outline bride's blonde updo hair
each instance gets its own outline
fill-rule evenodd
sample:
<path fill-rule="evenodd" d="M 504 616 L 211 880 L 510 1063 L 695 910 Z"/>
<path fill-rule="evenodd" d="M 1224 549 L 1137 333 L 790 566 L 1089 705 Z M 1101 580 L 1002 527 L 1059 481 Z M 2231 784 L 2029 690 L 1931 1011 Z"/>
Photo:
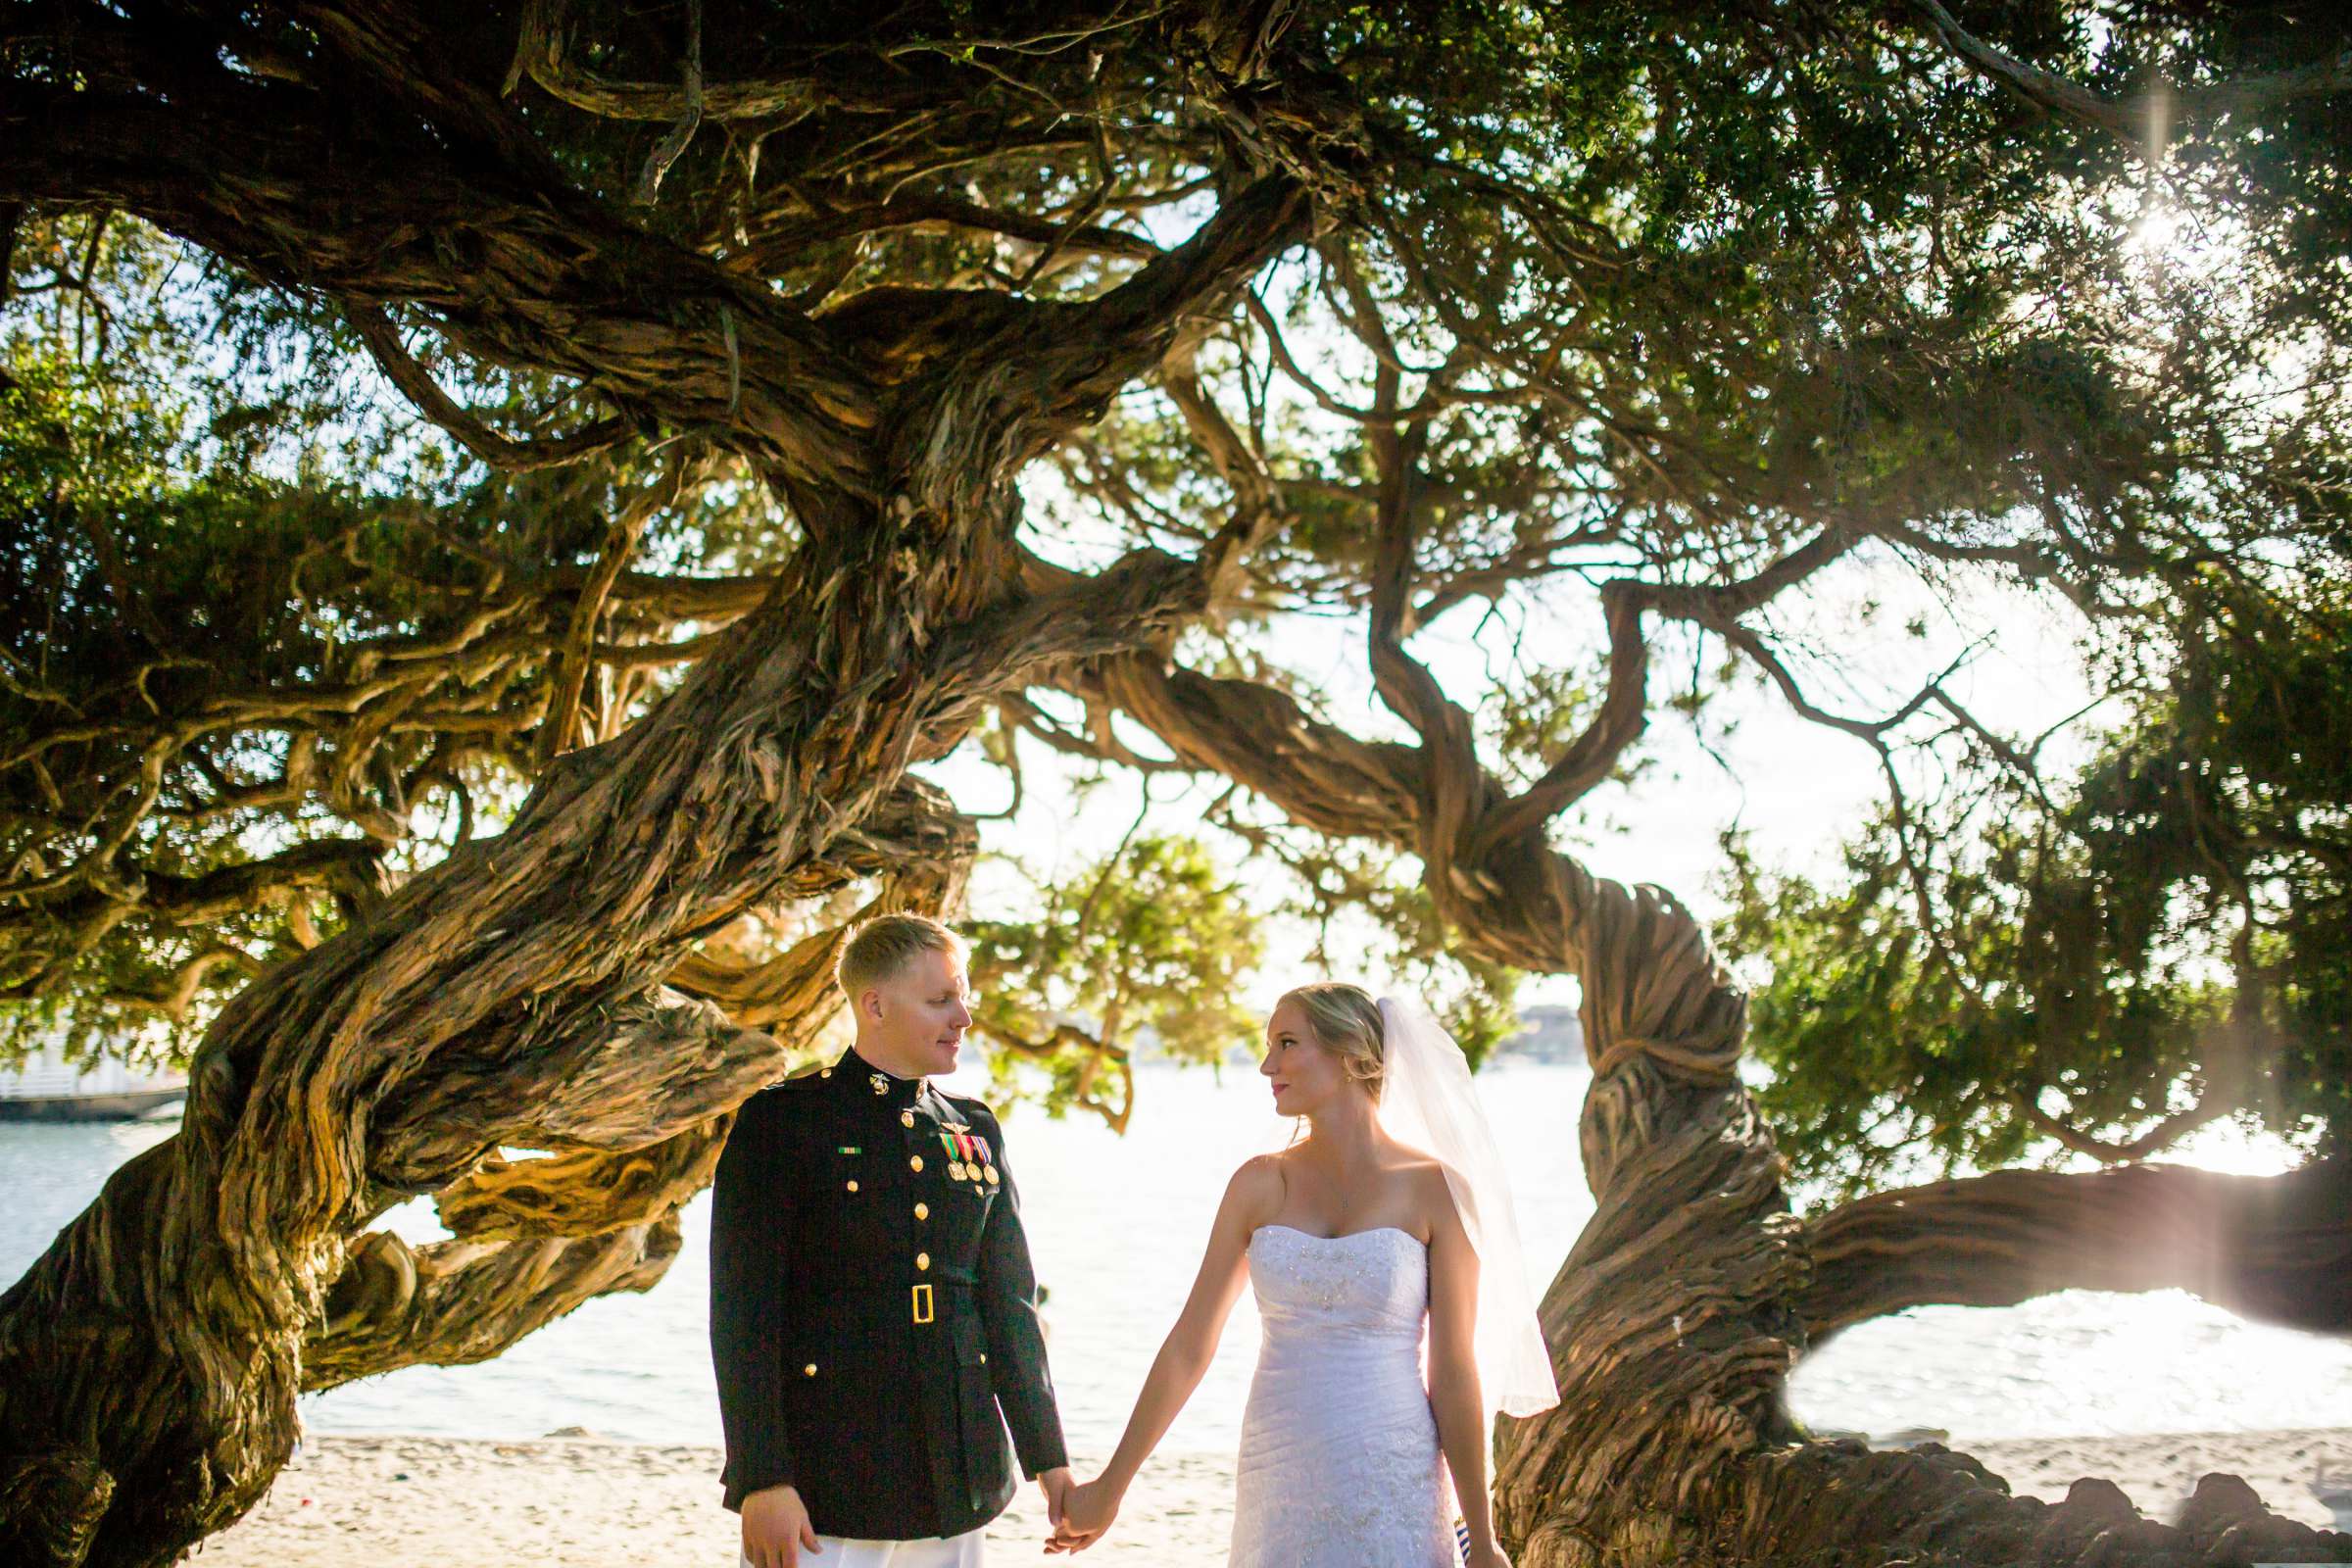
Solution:
<path fill-rule="evenodd" d="M 1339 1055 L 1346 1074 L 1378 1101 L 1384 1072 L 1384 1025 L 1374 998 L 1362 988 L 1346 982 L 1316 982 L 1287 991 L 1278 1003 L 1298 1002 L 1318 1042 Z"/>

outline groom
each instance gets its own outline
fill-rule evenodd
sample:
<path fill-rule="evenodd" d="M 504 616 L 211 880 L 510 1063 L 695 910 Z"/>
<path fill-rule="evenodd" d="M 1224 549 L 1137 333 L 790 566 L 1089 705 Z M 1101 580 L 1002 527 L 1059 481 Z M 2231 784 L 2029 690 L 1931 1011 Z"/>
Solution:
<path fill-rule="evenodd" d="M 714 1176 L 710 1249 L 710 1337 L 725 1438 L 724 1505 L 742 1513 L 743 1561 L 760 1568 L 977 1568 L 984 1526 L 1007 1505 L 1015 1489 L 1004 1438 L 1008 1422 L 1023 1473 L 1038 1480 L 1055 1524 L 1071 1480 L 1037 1310 L 1033 1270 L 997 1121 L 979 1101 L 935 1090 L 926 1075 L 953 1069 L 970 1016 L 961 941 L 946 926 L 923 915 L 892 914 L 864 922 L 847 944 L 836 970 L 856 1023 L 855 1045 L 829 1066 L 797 1075 L 749 1099 L 732 1129 Z"/>

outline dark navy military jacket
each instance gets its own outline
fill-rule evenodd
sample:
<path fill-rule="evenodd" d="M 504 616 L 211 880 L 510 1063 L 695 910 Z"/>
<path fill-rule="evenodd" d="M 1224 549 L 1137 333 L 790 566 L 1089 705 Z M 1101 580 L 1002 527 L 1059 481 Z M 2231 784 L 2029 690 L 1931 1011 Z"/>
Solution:
<path fill-rule="evenodd" d="M 1015 1487 L 1005 1442 L 1007 1424 L 1026 1477 L 1068 1462 L 1037 1311 L 1034 1273 L 996 1117 L 978 1101 L 880 1072 L 852 1050 L 827 1068 L 788 1079 L 743 1104 L 715 1171 L 710 1242 L 710 1338 L 725 1437 L 724 1506 L 739 1510 L 748 1494 L 782 1483 L 796 1486 L 819 1534 L 852 1539 L 908 1540 L 959 1534 L 983 1525 L 1007 1506 Z"/>

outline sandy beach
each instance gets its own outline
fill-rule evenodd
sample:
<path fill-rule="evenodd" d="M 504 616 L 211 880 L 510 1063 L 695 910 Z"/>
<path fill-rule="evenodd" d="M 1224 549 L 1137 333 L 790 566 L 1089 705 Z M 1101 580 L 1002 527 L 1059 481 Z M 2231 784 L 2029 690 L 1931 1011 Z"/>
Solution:
<path fill-rule="evenodd" d="M 503 1442 L 412 1437 L 315 1435 L 256 1510 L 201 1548 L 205 1568 L 347 1568 L 356 1563 L 433 1568 L 734 1568 L 737 1519 L 718 1506 L 718 1453 L 708 1446 L 626 1444 L 580 1437 Z M 2107 1476 L 2150 1516 L 2168 1519 L 2204 1473 L 2240 1474 L 2276 1511 L 2320 1527 L 2332 1523 L 2308 1483 L 2324 1463 L 2332 1474 L 2352 1476 L 2352 1429 L 1956 1443 L 2007 1477 L 2014 1490 L 2057 1500 L 2080 1475 Z M 1213 1568 L 1223 1562 L 1230 1521 L 1228 1461 L 1219 1456 L 1157 1457 L 1138 1483 L 1113 1533 L 1080 1561 L 1123 1568 Z M 989 1535 L 992 1562 L 1042 1561 L 1043 1516 L 1034 1488 L 1028 1488 Z"/>

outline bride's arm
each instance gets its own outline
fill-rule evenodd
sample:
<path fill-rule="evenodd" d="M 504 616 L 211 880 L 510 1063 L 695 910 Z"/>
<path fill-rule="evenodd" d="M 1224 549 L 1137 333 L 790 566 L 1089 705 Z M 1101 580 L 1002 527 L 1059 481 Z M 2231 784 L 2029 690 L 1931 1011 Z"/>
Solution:
<path fill-rule="evenodd" d="M 1247 1278 L 1246 1250 L 1254 1228 L 1280 1209 L 1281 1176 L 1270 1156 L 1257 1156 L 1235 1171 L 1221 1201 L 1200 1268 L 1183 1309 L 1156 1355 L 1113 1456 L 1098 1478 L 1080 1491 L 1090 1494 L 1081 1513 L 1062 1534 L 1082 1545 L 1101 1534 L 1138 1471 L 1197 1388 L 1216 1350 L 1224 1325 Z"/>
<path fill-rule="evenodd" d="M 1474 1348 L 1479 1262 L 1441 1172 L 1436 1172 L 1430 1243 L 1430 1395 L 1442 1447 L 1469 1535 L 1472 1563 L 1501 1560 L 1494 1542 L 1491 1499 L 1488 1488 L 1485 1420 Z"/>

